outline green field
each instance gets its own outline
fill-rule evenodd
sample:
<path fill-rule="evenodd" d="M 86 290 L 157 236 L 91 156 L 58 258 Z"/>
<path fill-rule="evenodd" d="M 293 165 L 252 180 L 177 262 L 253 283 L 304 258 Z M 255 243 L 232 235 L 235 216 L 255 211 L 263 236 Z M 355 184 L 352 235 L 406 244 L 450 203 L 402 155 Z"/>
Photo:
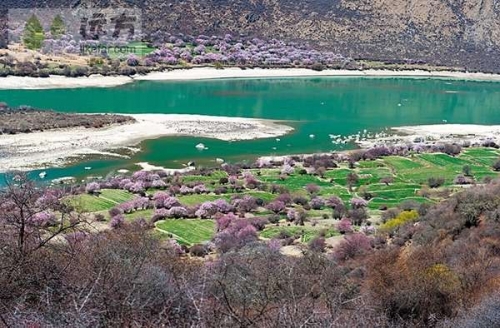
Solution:
<path fill-rule="evenodd" d="M 148 220 L 153 216 L 154 212 L 154 210 L 152 209 L 149 209 L 145 210 L 140 210 L 129 214 L 125 214 L 125 216 L 126 220 L 131 221 L 142 218 L 143 219 Z"/>
<path fill-rule="evenodd" d="M 260 180 L 265 183 L 281 185 L 287 188 L 292 195 L 308 196 L 304 186 L 308 184 L 317 184 L 320 188 L 318 195 L 324 198 L 335 195 L 347 202 L 353 197 L 357 196 L 361 186 L 374 197 L 369 203 L 369 208 L 376 210 L 382 205 L 394 206 L 405 200 L 414 200 L 418 202 L 435 201 L 440 199 L 428 199 L 419 196 L 419 192 L 427 183 L 429 177 L 441 177 L 445 179 L 445 187 L 453 186 L 453 181 L 457 175 L 462 174 L 462 168 L 466 165 L 470 166 L 474 179 L 479 182 L 487 176 L 494 177 L 498 174 L 491 169 L 491 165 L 500 155 L 499 150 L 478 148 L 466 149 L 460 156 L 453 157 L 442 153 L 424 154 L 418 154 L 407 157 L 390 156 L 373 161 L 362 161 L 353 169 L 349 169 L 344 163 L 339 168 L 328 170 L 323 179 L 317 176 L 293 174 L 285 180 L 280 180 L 280 169 L 254 169 L 250 171 Z M 84 212 L 94 212 L 108 210 L 120 203 L 133 198 L 130 193 L 118 190 L 103 190 L 101 196 L 82 195 L 72 198 L 71 202 L 79 209 Z M 217 195 L 210 194 L 178 196 L 180 202 L 187 207 L 221 198 L 229 200 L 234 194 Z M 219 171 L 207 176 L 195 175 L 191 176 L 187 175 L 182 178 L 184 183 L 195 182 L 202 182 L 210 189 L 219 184 L 219 179 L 228 175 L 224 172 Z M 266 191 L 248 190 L 245 193 L 262 199 L 267 202 L 272 201 L 277 195 Z M 360 178 L 350 192 L 346 185 L 346 177 L 352 171 Z M 394 182 L 388 185 L 380 183 L 380 179 L 389 176 L 393 178 Z M 317 214 L 321 216 L 325 211 L 311 211 L 307 217 L 312 217 Z M 260 211 L 259 215 L 266 215 L 268 211 Z M 150 213 L 138 213 L 137 216 L 147 215 Z"/>
<path fill-rule="evenodd" d="M 486 176 L 495 177 L 499 175 L 490 166 L 500 157 L 500 151 L 494 149 L 472 148 L 455 157 L 440 153 L 413 154 L 408 157 L 391 156 L 371 161 L 360 161 L 352 169 L 342 162 L 340 167 L 328 170 L 323 177 L 308 174 L 302 175 L 295 173 L 285 179 L 280 179 L 280 168 L 248 170 L 269 187 L 273 183 L 287 188 L 292 197 L 300 196 L 308 198 L 312 197 L 306 190 L 307 184 L 315 184 L 321 188 L 317 195 L 325 199 L 336 195 L 348 204 L 353 197 L 363 197 L 367 192 L 371 197 L 368 203 L 369 213 L 374 223 L 378 222 L 382 207 L 395 207 L 405 201 L 436 203 L 448 194 L 460 190 L 461 186 L 454 186 L 454 180 L 457 175 L 462 174 L 464 165 L 470 166 L 472 178 L 479 184 Z M 234 196 L 247 194 L 268 202 L 272 201 L 279 195 L 271 193 L 268 188 L 263 190 L 251 189 L 239 194 L 230 193 L 216 196 L 212 190 L 219 185 L 219 179 L 228 175 L 222 171 L 216 171 L 208 175 L 186 175 L 182 177 L 182 183 L 203 183 L 211 192 L 207 194 L 179 195 L 178 199 L 185 206 L 192 206 L 221 198 L 229 201 Z M 214 236 L 215 224 L 212 220 L 165 220 L 157 223 L 157 230 L 170 234 L 180 242 L 189 245 L 209 240 Z M 321 230 L 333 230 L 330 222 L 332 210 L 326 207 L 319 210 L 308 209 L 305 214 L 309 220 L 315 220 L 318 224 L 313 228 L 309 222 L 305 227 L 269 225 L 260 235 L 264 238 L 275 238 L 283 229 L 294 235 L 300 235 L 302 240 L 306 242 L 318 235 Z M 128 192 L 120 190 L 103 190 L 99 196 L 84 194 L 72 197 L 68 200 L 81 212 L 101 212 L 107 216 L 106 211 L 121 203 L 136 197 Z M 153 209 L 135 212 L 125 215 L 127 220 L 134 220 L 139 218 L 150 219 L 154 213 Z M 432 190 L 427 186 L 429 177 L 444 178 L 444 186 Z M 359 178 L 350 190 L 347 185 L 347 175 L 354 172 Z M 261 206 L 253 215 L 265 218 L 273 213 Z M 379 182 L 384 177 L 391 177 L 393 181 L 388 184 Z M 148 194 L 154 194 L 157 190 L 149 190 Z M 285 220 L 285 214 L 280 215 Z"/>
<path fill-rule="evenodd" d="M 195 219 L 175 220 L 170 220 L 158 221 L 156 225 L 158 231 L 165 233 L 172 234 L 173 238 L 177 240 L 180 244 L 191 245 L 211 240 L 215 233 L 215 224 L 213 220 L 199 220 Z"/>
<path fill-rule="evenodd" d="M 69 199 L 70 204 L 74 206 L 78 211 L 83 212 L 97 212 L 111 209 L 112 208 L 121 203 L 125 202 L 134 198 L 135 196 L 127 191 L 119 190 L 103 189 L 100 195 L 96 196 L 87 194 L 83 194 L 73 197 Z"/>
<path fill-rule="evenodd" d="M 224 199 L 229 200 L 231 196 L 227 194 L 223 195 L 207 194 L 195 194 L 191 195 L 179 196 L 177 197 L 181 203 L 182 204 L 186 206 L 190 206 L 203 203 L 204 202 L 209 201 L 213 201 L 219 199 Z"/>
<path fill-rule="evenodd" d="M 308 183 L 313 183 L 321 187 L 319 195 L 326 198 L 332 195 L 338 196 L 345 201 L 349 201 L 353 196 L 359 196 L 357 192 L 361 186 L 365 186 L 366 190 L 372 194 L 373 198 L 369 203 L 369 208 L 375 210 L 382 205 L 393 207 L 406 200 L 413 200 L 419 202 L 432 202 L 440 200 L 420 197 L 418 193 L 427 183 L 430 177 L 441 177 L 445 179 L 444 187 L 453 187 L 454 180 L 457 175 L 462 174 L 462 170 L 465 165 L 470 166 L 473 176 L 478 183 L 487 176 L 496 177 L 498 174 L 492 170 L 491 166 L 500 155 L 499 150 L 479 148 L 466 149 L 461 155 L 455 157 L 440 153 L 426 154 L 417 154 L 409 157 L 391 156 L 372 161 L 360 161 L 354 169 L 349 169 L 344 163 L 338 168 L 326 171 L 324 178 L 308 175 L 301 176 L 297 174 L 291 176 L 284 181 L 279 180 L 279 170 L 275 169 L 261 170 L 260 180 L 285 186 L 293 193 L 306 194 L 304 188 Z M 359 180 L 351 192 L 347 187 L 347 175 L 352 172 L 357 174 Z M 380 179 L 385 177 L 392 177 L 394 181 L 388 185 L 380 183 Z"/>
<path fill-rule="evenodd" d="M 491 166 L 500 155 L 500 151 L 496 150 L 479 148 L 472 148 L 466 150 L 461 154 L 455 157 L 440 153 L 413 155 L 415 156 L 409 158 L 395 157 L 387 157 L 382 160 L 388 167 L 392 169 L 395 177 L 400 181 L 407 183 L 426 184 L 429 177 L 441 177 L 445 179 L 445 185 L 452 185 L 454 179 L 457 175 L 462 174 L 462 168 L 466 165 L 471 166 L 472 174 L 479 183 L 484 177 L 489 176 L 494 177 L 498 174 L 492 170 Z"/>
<path fill-rule="evenodd" d="M 270 239 L 278 237 L 282 233 L 286 233 L 294 237 L 298 236 L 302 242 L 308 242 L 312 239 L 320 235 L 321 231 L 325 232 L 325 237 L 327 238 L 338 235 L 340 234 L 333 229 L 319 226 L 315 227 L 307 226 L 271 226 L 261 231 L 260 236 L 264 238 Z"/>
<path fill-rule="evenodd" d="M 182 179 L 183 184 L 184 183 L 195 182 L 202 182 L 208 184 L 211 182 L 218 182 L 220 178 L 227 178 L 228 176 L 226 172 L 222 171 L 218 171 L 213 173 L 209 176 L 197 175 L 184 176 Z"/>

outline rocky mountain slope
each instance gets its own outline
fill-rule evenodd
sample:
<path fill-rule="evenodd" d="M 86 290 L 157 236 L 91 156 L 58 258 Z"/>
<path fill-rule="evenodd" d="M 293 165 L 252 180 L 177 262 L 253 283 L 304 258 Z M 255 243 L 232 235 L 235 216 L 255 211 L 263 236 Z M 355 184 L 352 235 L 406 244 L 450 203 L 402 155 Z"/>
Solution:
<path fill-rule="evenodd" d="M 153 31 L 160 29 L 172 32 L 215 34 L 231 32 L 245 35 L 292 40 L 308 40 L 322 48 L 341 52 L 354 58 L 373 59 L 395 62 L 402 61 L 424 61 L 435 65 L 460 66 L 472 70 L 500 72 L 500 2 L 495 0 L 205 0 L 143 0 L 24 0 L 22 6 L 71 5 L 94 2 L 107 6 L 114 2 L 120 5 L 138 5 L 143 7 L 146 30 Z M 3 6 L 21 7 L 19 0 L 3 0 Z"/>

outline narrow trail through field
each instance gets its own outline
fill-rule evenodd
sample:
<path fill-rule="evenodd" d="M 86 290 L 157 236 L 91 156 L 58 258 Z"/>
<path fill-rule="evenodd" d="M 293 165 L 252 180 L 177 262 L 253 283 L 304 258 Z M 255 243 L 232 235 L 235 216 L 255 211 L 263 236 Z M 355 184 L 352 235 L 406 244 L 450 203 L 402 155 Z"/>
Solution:
<path fill-rule="evenodd" d="M 98 197 L 104 200 L 108 201 L 115 204 L 119 205 L 120 203 L 116 201 L 109 198 L 105 197 L 101 195 Z"/>
<path fill-rule="evenodd" d="M 188 245 L 192 245 L 192 243 L 181 237 L 171 232 L 160 228 L 155 224 L 155 228 L 156 230 L 171 236 L 175 238 L 173 239 L 181 240 L 187 244 Z"/>

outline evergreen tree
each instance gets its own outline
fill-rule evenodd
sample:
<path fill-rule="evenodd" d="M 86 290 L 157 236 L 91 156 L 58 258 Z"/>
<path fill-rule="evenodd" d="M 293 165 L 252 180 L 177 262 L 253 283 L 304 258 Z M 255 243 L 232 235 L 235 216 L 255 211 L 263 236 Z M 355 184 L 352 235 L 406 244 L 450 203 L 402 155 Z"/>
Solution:
<path fill-rule="evenodd" d="M 44 39 L 44 33 L 43 28 L 38 18 L 33 14 L 26 23 L 25 27 L 23 40 L 25 45 L 28 49 L 35 50 L 40 49 L 43 43 Z"/>
<path fill-rule="evenodd" d="M 53 20 L 50 29 L 51 33 L 53 38 L 57 39 L 61 37 L 64 33 L 65 35 L 65 25 L 63 20 L 61 16 L 59 15 L 57 15 Z"/>

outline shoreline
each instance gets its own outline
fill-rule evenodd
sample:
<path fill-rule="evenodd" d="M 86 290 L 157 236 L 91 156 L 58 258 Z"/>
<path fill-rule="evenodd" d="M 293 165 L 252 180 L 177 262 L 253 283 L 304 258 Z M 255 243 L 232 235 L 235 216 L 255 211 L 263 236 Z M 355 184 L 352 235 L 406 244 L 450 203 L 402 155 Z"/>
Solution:
<path fill-rule="evenodd" d="M 125 156 L 109 151 L 120 149 L 139 144 L 141 141 L 170 136 L 185 136 L 217 139 L 226 141 L 247 140 L 278 137 L 293 132 L 293 128 L 280 122 L 258 119 L 246 118 L 172 114 L 135 114 L 131 115 L 137 122 L 97 129 L 79 128 L 61 129 L 13 135 L 0 135 L 0 152 L 5 153 L 0 159 L 0 172 L 5 172 L 11 170 L 32 170 L 64 165 L 72 158 L 95 154 L 109 156 L 123 157 Z"/>
<path fill-rule="evenodd" d="M 468 147 L 484 147 L 483 142 L 488 140 L 500 145 L 500 125 L 457 124 L 432 124 L 428 125 L 421 125 L 393 127 L 388 129 L 396 134 L 378 138 L 373 138 L 363 141 L 358 141 L 354 143 L 360 148 L 355 149 L 335 151 L 333 152 L 346 154 L 361 149 L 369 149 L 378 146 L 387 145 L 406 145 L 410 144 L 419 145 L 429 145 L 449 143 L 457 143 L 463 145 L 468 142 Z M 283 155 L 263 156 L 259 156 L 257 159 L 272 161 L 281 161 L 292 156 L 310 157 L 316 155 L 325 155 L 333 153 L 331 152 L 318 152 L 314 153 L 288 154 Z M 414 138 L 421 138 L 422 142 L 416 142 Z"/>
<path fill-rule="evenodd" d="M 500 125 L 457 124 L 432 124 L 428 125 L 421 125 L 409 126 L 391 127 L 389 130 L 394 132 L 394 134 L 376 139 L 370 139 L 363 141 L 357 143 L 360 148 L 370 148 L 379 145 L 389 144 L 396 145 L 410 144 L 421 145 L 430 145 L 447 143 L 452 144 L 468 145 L 474 147 L 480 146 L 486 141 L 500 144 Z"/>
<path fill-rule="evenodd" d="M 267 69 L 263 68 L 243 69 L 236 67 L 230 67 L 222 69 L 218 69 L 211 67 L 195 67 L 187 69 L 177 69 L 161 72 L 153 72 L 146 75 L 124 76 L 110 76 L 92 75 L 88 77 L 77 77 L 53 76 L 42 78 L 10 76 L 0 78 L 0 90 L 23 89 L 27 90 L 73 88 L 96 87 L 115 87 L 128 84 L 137 81 L 196 81 L 222 79 L 244 79 L 267 78 L 334 77 L 354 77 L 391 78 L 428 78 L 452 80 L 481 81 L 500 82 L 500 74 L 480 73 L 472 73 L 453 71 L 397 70 L 340 70 L 328 69 L 319 71 L 303 68 L 275 68 Z"/>
<path fill-rule="evenodd" d="M 464 137 L 469 136 L 493 137 L 500 134 L 500 125 L 490 125 L 468 124 L 431 124 L 429 125 L 403 126 L 390 128 L 392 130 L 405 134 L 420 135 L 450 136 L 460 136 Z"/>
<path fill-rule="evenodd" d="M 14 76 L 0 77 L 0 90 L 11 90 L 15 89 L 30 90 L 60 89 L 71 88 L 100 87 L 103 88 L 115 87 L 127 84 L 133 82 L 132 77 L 122 76 L 112 76 L 92 75 L 88 77 L 68 77 L 56 75 L 52 75 L 49 77 L 40 78 L 32 77 L 24 77 Z"/>
<path fill-rule="evenodd" d="M 173 175 L 177 173 L 181 173 L 181 174 L 190 172 L 196 169 L 194 168 L 196 167 L 173 168 L 167 168 L 163 166 L 159 166 L 151 164 L 148 162 L 139 162 L 134 164 L 142 169 L 140 170 L 142 171 L 162 171 L 166 173 L 168 175 Z"/>
<path fill-rule="evenodd" d="M 315 71 L 311 69 L 301 68 L 277 68 L 267 69 L 263 68 L 243 69 L 236 67 L 217 69 L 209 67 L 199 67 L 201 68 L 181 69 L 177 69 L 165 72 L 153 72 L 143 76 L 133 77 L 134 81 L 182 81 L 226 79 L 278 78 L 309 77 L 368 77 L 407 78 L 426 78 L 449 79 L 477 81 L 500 81 L 500 74 L 478 73 L 470 73 L 454 71 L 436 71 L 414 70 L 378 70 L 374 69 L 362 70 L 345 70 L 327 69 L 320 71 Z"/>
<path fill-rule="evenodd" d="M 185 136 L 216 139 L 228 141 L 233 140 L 248 140 L 260 138 L 270 138 L 285 135 L 295 129 L 279 122 L 246 118 L 175 114 L 138 114 L 130 115 L 136 119 L 136 123 L 114 126 L 98 129 L 75 128 L 14 135 L 0 136 L 0 151 L 7 151 L 7 156 L 0 158 L 0 174 L 12 170 L 28 171 L 58 167 L 68 164 L 70 159 L 87 155 L 98 155 L 121 158 L 131 158 L 112 151 L 128 148 L 145 140 L 171 136 Z M 442 143 L 456 143 L 464 145 L 466 141 L 471 147 L 481 146 L 484 141 L 492 141 L 500 145 L 500 125 L 454 124 L 435 124 L 410 126 L 392 127 L 393 135 L 356 142 L 358 149 L 366 149 L 383 145 L 430 145 Z M 258 156 L 254 159 L 280 160 L 292 156 L 311 156 L 319 154 L 328 154 L 332 152 L 317 152 L 315 153 L 285 154 L 270 156 Z M 143 170 L 162 169 L 171 172 L 184 172 L 191 168 L 182 168 L 168 169 L 145 162 L 133 163 Z M 348 153 L 357 149 L 334 152 Z M 418 137 L 424 141 L 414 141 Z M 141 151 L 138 147 L 133 152 Z M 221 130 L 224 125 L 226 130 Z"/>

